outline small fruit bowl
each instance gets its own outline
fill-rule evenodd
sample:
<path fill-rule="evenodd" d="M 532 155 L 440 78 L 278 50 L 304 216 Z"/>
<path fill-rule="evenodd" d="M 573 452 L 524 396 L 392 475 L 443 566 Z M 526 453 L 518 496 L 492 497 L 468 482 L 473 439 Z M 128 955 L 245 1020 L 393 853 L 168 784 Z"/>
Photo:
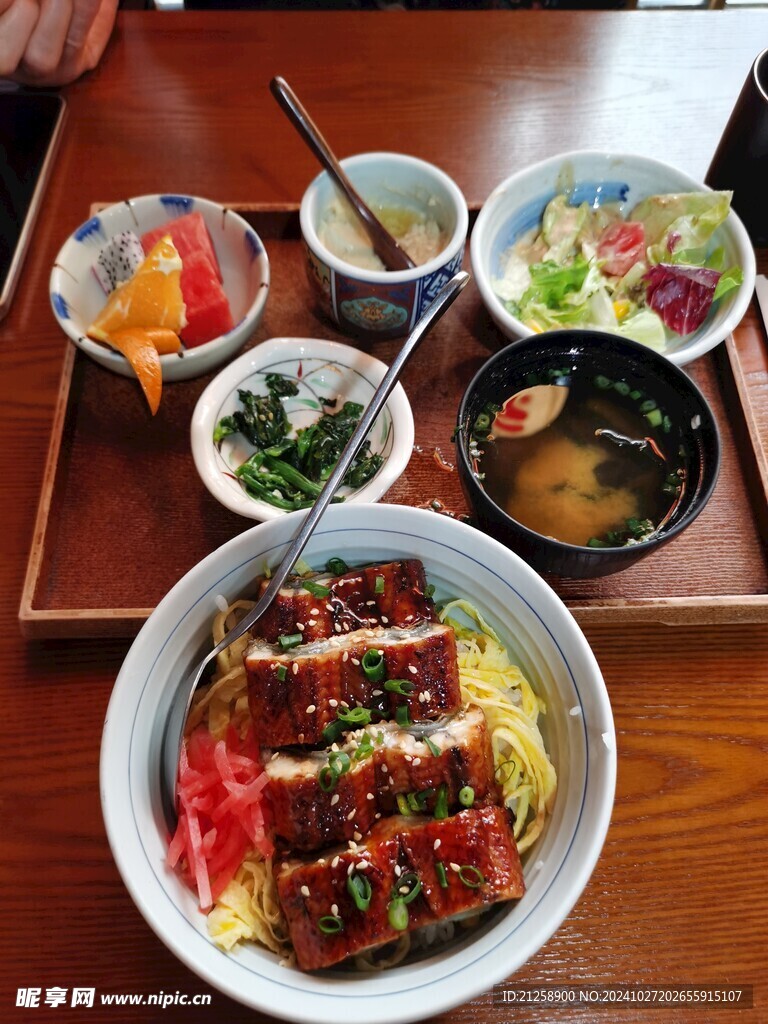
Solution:
<path fill-rule="evenodd" d="M 251 226 L 235 212 L 213 201 L 191 196 L 166 194 L 141 196 L 105 208 L 74 231 L 63 245 L 55 261 L 50 278 L 50 298 L 55 317 L 64 331 L 80 349 L 105 368 L 127 377 L 136 376 L 127 359 L 106 345 L 87 337 L 88 329 L 107 302 L 107 296 L 95 273 L 100 251 L 118 234 L 129 231 L 140 237 L 171 221 L 193 213 L 200 213 L 210 237 L 221 272 L 223 290 L 228 302 L 234 326 L 221 335 L 195 347 L 185 346 L 180 352 L 160 355 L 163 382 L 189 379 L 206 373 L 230 359 L 245 343 L 255 330 L 261 318 L 269 289 L 269 262 L 262 241 Z"/>

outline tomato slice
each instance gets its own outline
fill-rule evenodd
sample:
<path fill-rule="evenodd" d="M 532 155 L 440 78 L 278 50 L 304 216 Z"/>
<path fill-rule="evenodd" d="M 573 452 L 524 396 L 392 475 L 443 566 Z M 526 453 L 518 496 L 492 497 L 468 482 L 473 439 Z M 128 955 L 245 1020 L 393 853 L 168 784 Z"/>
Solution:
<path fill-rule="evenodd" d="M 601 269 L 604 274 L 610 276 L 623 276 L 636 263 L 644 257 L 645 241 L 644 226 L 642 222 L 624 222 L 618 221 L 605 228 L 597 243 L 597 256 L 601 263 Z"/>

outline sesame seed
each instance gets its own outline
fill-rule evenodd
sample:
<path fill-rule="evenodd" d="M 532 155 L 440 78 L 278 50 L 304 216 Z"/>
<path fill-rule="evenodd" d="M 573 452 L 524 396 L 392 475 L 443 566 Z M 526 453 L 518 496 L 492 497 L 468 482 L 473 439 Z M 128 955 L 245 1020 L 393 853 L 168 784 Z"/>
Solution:
<path fill-rule="evenodd" d="M 359 841 L 362 839 L 362 835 L 360 832 L 356 831 L 353 834 L 353 839 L 354 837 L 355 841 Z"/>
<path fill-rule="evenodd" d="M 333 916 L 338 916 L 339 910 L 338 905 L 334 903 L 331 908 L 331 912 Z"/>
<path fill-rule="evenodd" d="M 441 839 L 437 838 L 434 842 L 433 847 L 434 850 L 436 850 L 440 847 L 441 843 Z"/>
<path fill-rule="evenodd" d="M 334 630 L 338 633 L 340 633 L 342 628 L 340 623 L 336 622 L 335 624 L 334 622 Z"/>
<path fill-rule="evenodd" d="M 333 612 L 334 608 L 332 604 L 328 603 L 327 603 L 325 607 L 329 612 Z"/>
<path fill-rule="evenodd" d="M 275 751 L 271 756 L 270 760 L 274 761 L 279 755 L 280 751 Z"/>
<path fill-rule="evenodd" d="M 337 793 L 331 797 L 330 806 L 334 806 L 338 803 L 340 799 L 340 795 Z"/>
<path fill-rule="evenodd" d="M 334 699 L 330 699 L 328 702 L 330 707 L 336 708 L 338 705 L 338 700 Z"/>
<path fill-rule="evenodd" d="M 342 660 L 343 662 L 347 662 L 349 658 L 349 653 L 345 649 L 342 656 Z"/>
<path fill-rule="evenodd" d="M 351 661 L 353 665 L 358 666 L 360 665 L 360 660 L 356 658 L 352 657 Z"/>
<path fill-rule="evenodd" d="M 305 897 L 309 897 L 310 895 L 310 891 L 308 886 L 307 885 L 303 885 L 300 890 L 302 895 Z"/>
<path fill-rule="evenodd" d="M 431 693 L 428 689 L 427 691 L 424 691 L 425 697 L 425 702 L 427 702 L 431 701 Z"/>
<path fill-rule="evenodd" d="M 369 861 L 361 860 L 357 862 L 356 866 L 358 870 L 366 870 L 369 866 Z"/>
<path fill-rule="evenodd" d="M 302 732 L 298 734 L 298 741 L 299 743 L 303 743 L 305 739 L 305 734 Z"/>
<path fill-rule="evenodd" d="M 348 840 L 348 847 L 350 852 L 356 852 L 358 848 L 356 842 L 352 840 Z"/>
<path fill-rule="evenodd" d="M 343 628 L 345 632 L 349 632 L 351 627 L 349 623 L 345 622 L 343 624 Z"/>
<path fill-rule="evenodd" d="M 389 621 L 387 617 L 383 615 L 381 617 L 381 622 L 386 625 Z"/>
<path fill-rule="evenodd" d="M 419 757 L 415 757 L 412 762 L 414 767 L 418 766 L 421 762 L 421 760 Z"/>
<path fill-rule="evenodd" d="M 409 885 L 400 886 L 398 891 L 402 894 L 407 894 L 409 891 Z"/>
<path fill-rule="evenodd" d="M 372 696 L 379 696 L 383 694 L 383 691 L 380 689 L 376 689 L 372 691 Z"/>
<path fill-rule="evenodd" d="M 311 608 L 310 610 L 310 614 L 315 615 L 319 614 L 319 609 L 317 608 Z M 310 623 L 313 624 L 315 623 Z"/>
<path fill-rule="evenodd" d="M 366 636 L 370 637 L 374 637 L 375 636 L 375 632 L 373 630 L 369 629 L 365 631 Z"/>
<path fill-rule="evenodd" d="M 375 820 L 377 820 L 381 818 L 381 814 L 382 813 L 378 812 L 374 815 Z"/>
<path fill-rule="evenodd" d="M 402 873 L 402 869 L 399 865 L 395 865 L 394 868 L 394 872 L 397 877 L 400 877 Z"/>
<path fill-rule="evenodd" d="M 349 708 L 349 705 L 347 701 L 343 700 L 340 701 L 341 706 L 345 708 Z"/>
<path fill-rule="evenodd" d="M 418 698 L 418 699 L 420 703 L 424 703 L 426 699 L 425 694 L 424 692 L 420 692 Z"/>
<path fill-rule="evenodd" d="M 355 866 L 354 863 L 350 863 L 347 869 L 347 873 L 349 877 L 355 870 Z"/>
<path fill-rule="evenodd" d="M 366 606 L 373 606 L 376 604 L 375 600 L 369 600 L 365 602 Z"/>
<path fill-rule="evenodd" d="M 325 858 L 319 858 L 317 862 L 317 864 L 321 866 L 325 866 L 326 862 Z"/>
<path fill-rule="evenodd" d="M 355 814 L 355 809 L 353 808 L 347 816 L 346 820 L 350 821 L 354 818 Z"/>
<path fill-rule="evenodd" d="M 296 623 L 296 628 L 302 633 L 305 629 L 305 625 L 302 623 Z"/>
<path fill-rule="evenodd" d="M 378 652 L 379 656 L 381 656 L 383 657 L 385 652 L 384 651 L 383 649 L 379 649 Z"/>
<path fill-rule="evenodd" d="M 316 705 L 312 704 L 311 704 L 307 706 L 306 711 L 307 714 L 311 714 L 315 712 L 316 710 Z"/>
<path fill-rule="evenodd" d="M 407 762 L 411 762 L 413 761 L 413 757 L 410 755 L 406 754 L 405 756 L 404 754 L 404 758 Z"/>
<path fill-rule="evenodd" d="M 405 617 L 405 621 L 410 621 L 413 619 L 413 615 L 411 614 L 409 614 L 409 615 Z"/>
<path fill-rule="evenodd" d="M 292 671 L 294 675 L 298 675 L 299 667 L 297 662 L 293 662 L 292 667 Z"/>
<path fill-rule="evenodd" d="M 418 670 L 416 666 L 410 665 L 408 667 L 408 671 L 412 674 L 417 674 Z"/>
<path fill-rule="evenodd" d="M 336 868 L 338 865 L 340 861 L 340 856 L 336 855 L 333 860 L 331 864 L 332 868 Z"/>
<path fill-rule="evenodd" d="M 316 620 L 314 619 L 309 619 L 307 625 L 311 627 L 316 625 Z"/>
<path fill-rule="evenodd" d="M 331 750 L 334 752 L 338 752 L 340 748 L 337 742 L 334 742 L 331 746 Z"/>
<path fill-rule="evenodd" d="M 450 866 L 451 870 L 458 873 L 461 869 L 459 865 L 453 862 L 451 862 L 449 866 Z"/>
<path fill-rule="evenodd" d="M 370 792 L 367 795 L 367 800 L 371 800 L 370 801 L 374 800 L 374 794 Z"/>

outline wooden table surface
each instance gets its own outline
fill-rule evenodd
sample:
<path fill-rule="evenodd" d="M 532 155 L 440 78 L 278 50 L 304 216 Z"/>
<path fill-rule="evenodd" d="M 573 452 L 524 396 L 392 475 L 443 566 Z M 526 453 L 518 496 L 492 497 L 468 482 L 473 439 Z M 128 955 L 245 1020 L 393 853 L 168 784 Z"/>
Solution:
<path fill-rule="evenodd" d="M 500 179 L 531 162 L 572 148 L 608 148 L 659 157 L 701 179 L 754 55 L 768 42 L 768 12 L 503 13 L 123 14 L 101 67 L 66 91 L 70 109 L 66 134 L 12 311 L 0 328 L 2 529 L 0 538 L 2 713 L 0 784 L 4 820 L 0 842 L 5 926 L 0 930 L 0 1019 L 159 1020 L 157 1010 L 97 1005 L 102 993 L 213 992 L 211 1006 L 168 1008 L 165 1021 L 253 1021 L 261 1018 L 206 986 L 173 957 L 145 924 L 122 885 L 107 846 L 99 807 L 98 766 L 101 727 L 112 684 L 128 645 L 118 641 L 22 642 L 16 619 L 65 340 L 47 307 L 47 277 L 57 249 L 94 201 L 173 189 L 234 202 L 296 202 L 317 168 L 266 90 L 271 75 L 283 73 L 308 104 L 339 154 L 382 148 L 411 152 L 435 162 L 457 179 L 470 201 L 480 202 Z M 587 631 L 612 697 L 618 735 L 619 771 L 614 816 L 601 859 L 580 901 L 557 933 L 514 979 L 521 984 L 624 983 L 754 986 L 754 1009 L 738 1011 L 697 1007 L 674 1012 L 635 1007 L 556 1009 L 493 1007 L 487 995 L 438 1018 L 443 1022 L 572 1020 L 621 1021 L 768 1019 L 768 646 L 764 626 L 685 629 L 604 626 Z M 96 1006 L 16 1009 L 17 988 L 96 987 Z"/>

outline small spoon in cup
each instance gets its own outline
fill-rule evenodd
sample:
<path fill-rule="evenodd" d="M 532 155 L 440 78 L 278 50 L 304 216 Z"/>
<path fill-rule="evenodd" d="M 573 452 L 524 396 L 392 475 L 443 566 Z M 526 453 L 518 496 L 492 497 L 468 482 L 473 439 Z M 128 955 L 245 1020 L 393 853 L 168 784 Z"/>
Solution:
<path fill-rule="evenodd" d="M 356 190 L 320 131 L 287 82 L 278 75 L 270 82 L 270 90 L 299 133 L 337 186 L 347 198 L 370 238 L 374 252 L 383 262 L 387 270 L 398 271 L 414 269 L 416 265 L 381 223 Z"/>

